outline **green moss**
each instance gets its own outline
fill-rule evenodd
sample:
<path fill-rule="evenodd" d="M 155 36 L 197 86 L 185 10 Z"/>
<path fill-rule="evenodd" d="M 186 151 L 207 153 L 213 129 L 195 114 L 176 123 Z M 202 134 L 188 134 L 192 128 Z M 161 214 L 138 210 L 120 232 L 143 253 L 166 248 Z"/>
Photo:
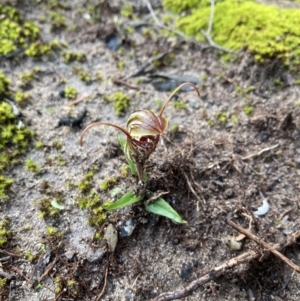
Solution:
<path fill-rule="evenodd" d="M 106 101 L 114 103 L 114 108 L 117 115 L 119 116 L 123 114 L 128 106 L 129 106 L 131 101 L 130 100 L 129 96 L 123 93 L 118 91 L 117 93 L 116 91 L 112 97 L 104 96 L 104 98 Z"/>
<path fill-rule="evenodd" d="M 246 106 L 245 106 L 243 110 L 246 115 L 251 115 L 253 113 L 254 109 L 252 106 L 248 105 Z"/>
<path fill-rule="evenodd" d="M 43 43 L 40 41 L 38 41 L 33 43 L 25 50 L 25 54 L 29 56 L 36 57 L 44 55 L 49 55 L 52 49 L 51 44 Z"/>
<path fill-rule="evenodd" d="M 37 257 L 37 255 L 34 255 L 29 249 L 27 252 L 26 250 L 25 256 L 28 261 L 33 262 Z"/>
<path fill-rule="evenodd" d="M 99 71 L 95 73 L 97 74 L 95 75 L 97 80 L 102 81 L 103 80 L 103 76 L 102 72 Z"/>
<path fill-rule="evenodd" d="M 77 93 L 76 88 L 70 86 L 66 86 L 64 92 L 65 90 L 65 97 L 71 99 L 75 99 L 77 97 Z"/>
<path fill-rule="evenodd" d="M 50 16 L 51 24 L 51 29 L 52 31 L 64 28 L 66 27 L 66 23 L 65 19 L 60 12 L 56 11 L 50 11 L 49 16 Z"/>
<path fill-rule="evenodd" d="M 120 14 L 126 18 L 132 18 L 133 16 L 133 9 L 132 5 L 129 4 L 129 3 L 125 3 L 120 12 Z"/>
<path fill-rule="evenodd" d="M 35 148 L 38 149 L 43 149 L 44 147 L 44 143 L 41 141 L 36 141 L 35 144 Z"/>
<path fill-rule="evenodd" d="M 231 50 L 239 50 L 243 47 L 247 47 L 254 55 L 257 61 L 262 62 L 267 58 L 278 57 L 282 59 L 286 65 L 294 64 L 298 69 L 297 62 L 299 59 L 300 51 L 299 47 L 300 41 L 300 25 L 298 21 L 300 18 L 300 10 L 292 8 L 280 8 L 274 5 L 262 4 L 252 0 L 226 0 L 216 2 L 214 14 L 214 20 L 211 35 L 216 43 Z M 197 6 L 198 1 L 188 0 L 183 2 L 188 4 L 188 8 L 195 7 L 191 14 L 187 16 L 179 17 L 178 28 L 188 35 L 194 36 L 201 41 L 206 40 L 201 33 L 201 29 L 206 31 L 210 17 L 210 5 L 208 1 L 203 1 Z M 179 0 L 175 1 L 165 0 L 164 4 L 166 8 L 177 12 L 181 11 Z"/>
<path fill-rule="evenodd" d="M 79 79 L 84 82 L 88 84 L 89 83 L 91 82 L 91 78 L 88 72 L 81 67 L 77 66 L 75 67 L 73 67 L 73 73 L 77 75 L 78 75 Z"/>
<path fill-rule="evenodd" d="M 46 230 L 47 235 L 52 236 L 60 236 L 61 234 L 60 230 L 59 232 L 58 229 L 52 226 L 48 226 L 47 225 Z"/>
<path fill-rule="evenodd" d="M 199 1 L 197 0 L 163 0 L 163 5 L 164 5 L 166 9 L 170 10 L 176 13 L 180 13 L 183 11 L 193 8 L 199 4 Z"/>
<path fill-rule="evenodd" d="M 102 181 L 100 185 L 100 189 L 103 191 L 106 191 L 112 188 L 116 183 L 117 179 L 115 178 L 106 178 L 106 179 Z"/>
<path fill-rule="evenodd" d="M 123 61 L 119 61 L 117 64 L 117 68 L 120 70 L 124 70 L 125 66 L 125 62 Z"/>
<path fill-rule="evenodd" d="M 26 92 L 28 93 L 25 92 L 25 93 L 21 91 L 17 91 L 15 94 L 15 101 L 18 103 L 22 103 L 27 101 L 30 97 L 30 93 Z"/>
<path fill-rule="evenodd" d="M 238 117 L 235 115 L 234 114 L 231 118 L 231 122 L 235 124 L 239 123 L 238 122 Z"/>
<path fill-rule="evenodd" d="M 2 95 L 4 96 L 8 94 L 9 86 L 10 82 L 11 82 L 9 78 L 5 77 L 5 76 L 0 70 L 0 96 Z"/>
<path fill-rule="evenodd" d="M 0 246 L 2 246 L 6 244 L 10 238 L 11 236 L 10 226 L 10 222 L 9 218 L 5 217 L 7 218 L 3 218 L 0 222 Z"/>
<path fill-rule="evenodd" d="M 13 109 L 10 104 L 5 102 L 1 101 L 1 97 L 5 96 L 5 95 L 10 93 L 8 86 L 9 81 L 5 77 L 1 76 L 3 75 L 0 71 L 0 199 L 7 198 L 6 193 L 9 188 L 13 182 L 12 179 L 6 177 L 4 173 L 8 168 L 14 164 L 18 163 L 18 156 L 25 153 L 28 143 L 32 136 L 32 132 L 18 124 L 18 120 L 13 113 Z"/>
<path fill-rule="evenodd" d="M 0 278 L 0 291 L 1 293 L 1 289 L 5 287 L 6 282 L 6 278 Z"/>
<path fill-rule="evenodd" d="M 97 194 L 95 190 L 93 190 L 86 196 L 82 196 L 78 198 L 77 198 L 76 202 L 78 205 L 80 209 L 89 209 L 90 211 L 90 216 L 88 220 L 90 225 L 95 226 L 100 226 L 106 219 L 106 214 L 102 212 L 104 211 L 102 202 L 100 198 Z"/>
<path fill-rule="evenodd" d="M 37 70 L 31 70 L 33 71 L 28 71 L 20 75 L 19 77 L 22 84 L 22 86 L 26 86 L 28 85 L 35 79 L 37 71 L 38 71 L 40 70 L 35 71 Z"/>
<path fill-rule="evenodd" d="M 177 132 L 179 129 L 179 125 L 178 124 L 174 124 L 173 126 L 172 124 L 171 131 L 173 132 Z"/>
<path fill-rule="evenodd" d="M 120 172 L 123 177 L 127 177 L 129 173 L 129 166 L 127 164 L 123 164 L 120 169 Z"/>
<path fill-rule="evenodd" d="M 216 116 L 219 122 L 225 124 L 228 120 L 228 113 L 224 112 L 217 112 Z"/>
<path fill-rule="evenodd" d="M 1 14 L 0 23 L 0 41 L 1 39 L 0 48 L 0 54 L 6 55 L 12 53 L 18 49 L 22 48 L 27 50 L 31 43 L 35 42 L 39 39 L 40 35 L 40 31 L 37 25 L 33 23 L 28 21 L 24 21 L 18 11 L 14 8 L 8 5 L 0 4 L 0 16 Z"/>
<path fill-rule="evenodd" d="M 78 189 L 82 192 L 84 193 L 91 189 L 92 185 L 92 183 L 91 183 L 94 176 L 94 171 L 89 171 L 86 175 L 85 173 L 83 180 L 80 181 L 77 185 Z"/>
<path fill-rule="evenodd" d="M 31 172 L 35 172 L 33 173 L 41 171 L 41 167 L 32 159 L 27 159 L 24 166 L 26 170 L 30 171 Z"/>
<path fill-rule="evenodd" d="M 62 56 L 64 60 L 64 62 L 68 64 L 74 61 L 83 62 L 87 59 L 86 58 L 84 54 L 79 52 L 67 51 L 66 51 L 62 53 Z"/>
<path fill-rule="evenodd" d="M 67 162 L 66 161 L 63 157 L 62 154 L 59 154 L 55 159 L 57 167 L 58 166 L 66 166 Z"/>
<path fill-rule="evenodd" d="M 173 105 L 176 110 L 181 110 L 186 108 L 186 103 L 185 105 L 184 101 L 173 101 Z"/>
<path fill-rule="evenodd" d="M 53 218 L 58 216 L 61 211 L 57 208 L 52 206 L 51 201 L 52 203 L 52 199 L 49 198 L 49 196 L 38 201 L 37 205 L 39 210 L 40 210 L 39 217 L 43 219 Z M 55 198 L 61 203 L 62 202 L 62 198 L 60 197 Z M 51 189 L 50 191 L 46 191 L 47 194 L 51 193 Z"/>
<path fill-rule="evenodd" d="M 53 148 L 57 150 L 58 150 L 62 149 L 63 145 L 63 142 L 59 140 L 54 140 L 52 143 L 52 148 Z"/>

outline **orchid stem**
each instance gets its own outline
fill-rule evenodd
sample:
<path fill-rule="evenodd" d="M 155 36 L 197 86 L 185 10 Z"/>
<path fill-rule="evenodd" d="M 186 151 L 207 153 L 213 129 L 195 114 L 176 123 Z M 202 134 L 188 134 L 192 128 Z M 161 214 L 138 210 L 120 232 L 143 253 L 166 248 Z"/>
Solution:
<path fill-rule="evenodd" d="M 183 87 L 187 85 L 189 85 L 193 87 L 196 91 L 199 97 L 200 95 L 200 93 L 198 89 L 194 84 L 187 82 L 182 84 L 173 91 L 173 92 L 164 104 L 160 111 L 159 110 L 158 116 L 161 117 L 167 105 L 174 95 Z"/>
<path fill-rule="evenodd" d="M 83 142 L 83 138 L 86 132 L 91 128 L 95 126 L 101 125 L 105 125 L 114 127 L 119 130 L 123 132 L 127 137 L 131 139 L 131 136 L 129 132 L 123 128 L 117 125 L 111 123 L 101 122 L 95 122 L 86 127 L 80 136 L 80 146 L 82 146 Z"/>

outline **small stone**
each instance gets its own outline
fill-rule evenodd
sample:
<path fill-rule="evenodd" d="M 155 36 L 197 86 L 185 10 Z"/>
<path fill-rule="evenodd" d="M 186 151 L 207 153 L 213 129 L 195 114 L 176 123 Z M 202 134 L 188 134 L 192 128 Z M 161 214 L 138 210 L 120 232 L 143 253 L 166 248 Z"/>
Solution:
<path fill-rule="evenodd" d="M 106 229 L 104 236 L 111 251 L 114 252 L 115 249 L 117 245 L 118 239 L 118 235 L 117 231 L 113 225 L 111 224 L 110 223 Z"/>
<path fill-rule="evenodd" d="M 267 132 L 263 131 L 261 132 L 259 138 L 260 136 L 260 141 L 263 142 L 267 142 L 269 139 L 269 134 Z"/>
<path fill-rule="evenodd" d="M 106 252 L 104 249 L 100 248 L 94 249 L 90 248 L 88 252 L 86 257 L 89 262 L 92 263 L 99 261 L 103 256 Z"/>
<path fill-rule="evenodd" d="M 125 222 L 124 224 L 120 226 L 119 231 L 121 237 L 126 237 L 130 236 L 133 232 L 136 226 L 136 221 L 131 218 L 126 221 Z"/>
<path fill-rule="evenodd" d="M 188 102 L 190 107 L 196 110 L 200 109 L 201 105 L 199 99 L 191 98 Z"/>

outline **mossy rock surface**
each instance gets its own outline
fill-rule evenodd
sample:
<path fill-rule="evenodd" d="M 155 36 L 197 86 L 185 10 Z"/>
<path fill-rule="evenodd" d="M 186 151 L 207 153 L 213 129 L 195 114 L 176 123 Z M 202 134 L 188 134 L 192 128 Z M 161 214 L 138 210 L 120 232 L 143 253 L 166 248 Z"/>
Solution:
<path fill-rule="evenodd" d="M 261 4 L 250 0 L 227 0 L 216 2 L 214 13 L 214 17 L 211 35 L 214 41 L 218 44 L 232 50 L 239 50 L 245 46 L 254 54 L 257 61 L 262 62 L 266 59 L 276 57 L 282 59 L 285 64 L 291 67 L 295 67 L 299 62 L 300 50 L 299 46 L 300 42 L 300 9 L 294 8 L 280 8 L 274 5 Z M 187 16 L 179 17 L 177 24 L 178 28 L 185 33 L 201 41 L 205 40 L 204 36 L 201 34 L 201 30 L 207 30 L 211 8 L 209 2 L 203 1 L 197 3 L 193 6 L 194 0 L 188 1 L 190 5 L 185 4 L 185 8 L 189 8 L 193 7 Z M 165 0 L 164 4 L 166 8 L 175 12 L 183 11 L 184 7 L 176 2 Z"/>

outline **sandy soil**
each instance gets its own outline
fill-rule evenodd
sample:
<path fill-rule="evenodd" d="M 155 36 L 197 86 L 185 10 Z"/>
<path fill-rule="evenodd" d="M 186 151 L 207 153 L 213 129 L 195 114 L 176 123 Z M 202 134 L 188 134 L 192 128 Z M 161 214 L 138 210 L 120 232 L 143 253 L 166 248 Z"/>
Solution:
<path fill-rule="evenodd" d="M 95 6 L 93 11 L 98 13 L 96 1 L 66 1 L 69 8 L 60 10 L 69 25 L 78 25 L 74 31 L 63 29 L 52 32 L 48 21 L 42 23 L 40 18 L 48 12 L 45 4 L 17 1 L 16 5 L 27 19 L 35 20 L 42 27 L 44 40 L 49 41 L 55 38 L 68 42 L 71 50 L 85 53 L 86 62 L 65 64 L 59 52 L 39 59 L 27 58 L 21 55 L 12 59 L 1 58 L 1 69 L 12 81 L 12 88 L 16 89 L 20 86 L 19 75 L 38 66 L 41 70 L 29 89 L 31 96 L 29 103 L 22 108 L 23 120 L 36 134 L 35 140 L 43 142 L 44 148 L 36 149 L 33 144 L 24 160 L 31 158 L 43 169 L 37 173 L 30 172 L 20 165 L 7 172 L 14 180 L 8 199 L 0 203 L 2 216 L 8 216 L 11 221 L 12 239 L 0 254 L 0 268 L 12 276 L 2 290 L 0 299 L 13 301 L 62 300 L 96 300 L 101 293 L 107 271 L 107 285 L 101 300 L 150 300 L 164 292 L 177 290 L 229 259 L 249 250 L 261 251 L 260 258 L 225 271 L 223 275 L 198 288 L 182 300 L 300 300 L 299 274 L 249 239 L 243 239 L 241 249 L 234 252 L 230 246 L 230 239 L 240 234 L 225 223 L 228 219 L 248 229 L 251 218 L 251 231 L 269 243 L 278 243 L 300 228 L 299 193 L 299 127 L 300 123 L 299 86 L 295 84 L 296 77 L 284 69 L 279 61 L 273 61 L 264 66 L 257 66 L 248 52 L 240 52 L 235 63 L 223 63 L 215 49 L 203 49 L 174 37 L 163 36 L 160 29 L 150 26 L 148 35 L 138 28 L 133 32 L 126 30 L 132 21 L 120 15 L 121 1 L 113 2 L 103 10 L 99 23 L 93 23 L 87 5 Z M 98 166 L 90 185 L 104 202 L 111 198 L 110 193 L 100 190 L 100 183 L 109 176 L 117 179 L 116 187 L 124 191 L 137 189 L 137 179 L 131 176 L 125 177 L 120 174 L 120 168 L 126 162 L 117 140 L 116 131 L 109 128 L 95 128 L 86 134 L 83 147 L 79 147 L 79 137 L 84 127 L 96 120 L 112 122 L 124 126 L 130 113 L 138 109 L 150 109 L 156 112 L 171 93 L 154 90 L 152 74 L 177 75 L 192 75 L 200 80 L 201 98 L 194 91 L 178 94 L 186 105 L 184 109 L 175 109 L 172 99 L 164 114 L 169 120 L 169 129 L 146 165 L 149 191 L 154 194 L 160 191 L 169 191 L 165 198 L 188 222 L 184 225 L 175 224 L 165 218 L 152 215 L 140 204 L 108 213 L 106 222 L 100 227 L 91 227 L 88 222 L 92 212 L 78 208 L 77 200 L 82 194 L 76 186 L 88 171 Z M 95 239 L 95 233 L 103 234 L 110 223 L 118 230 L 128 219 L 134 219 L 136 226 L 131 236 L 119 237 L 115 253 L 108 252 L 104 242 Z M 138 89 L 114 84 L 113 79 L 124 78 L 138 70 L 150 58 L 169 50 L 173 53 L 171 60 L 163 60 L 159 66 L 151 64 L 143 74 L 125 81 Z M 131 104 L 122 116 L 116 116 L 112 103 L 105 101 L 103 95 L 113 95 L 118 90 L 130 96 Z M 54 218 L 40 219 L 41 204 L 47 199 L 58 198 L 65 208 Z M 62 77 L 67 79 L 67 84 L 76 87 L 81 102 L 73 106 L 66 106 L 68 100 L 60 96 L 65 84 L 61 82 Z M 57 127 L 60 118 L 79 114 L 86 109 L 88 114 L 83 121 L 83 128 L 65 126 Z M 87 85 L 74 74 L 74 66 L 81 66 L 95 79 L 97 72 L 102 72 L 103 80 L 94 80 Z M 296 264 L 300 264 L 300 249 L 298 243 L 284 250 L 284 254 Z M 113 52 L 105 42 L 111 32 L 116 32 L 122 47 Z M 270 208 L 266 215 L 256 217 L 252 214 L 263 202 L 267 198 Z M 134 13 L 142 20 L 149 19 L 146 7 L 134 3 Z M 48 226 L 56 227 L 61 232 L 61 236 L 51 237 L 45 232 Z M 53 148 L 54 140 L 62 143 L 62 149 Z M 250 115 L 244 112 L 250 107 L 254 110 Z M 31 261 L 27 255 L 29 251 L 35 256 Z M 171 130 L 174 125 L 179 125 L 178 130 Z"/>

